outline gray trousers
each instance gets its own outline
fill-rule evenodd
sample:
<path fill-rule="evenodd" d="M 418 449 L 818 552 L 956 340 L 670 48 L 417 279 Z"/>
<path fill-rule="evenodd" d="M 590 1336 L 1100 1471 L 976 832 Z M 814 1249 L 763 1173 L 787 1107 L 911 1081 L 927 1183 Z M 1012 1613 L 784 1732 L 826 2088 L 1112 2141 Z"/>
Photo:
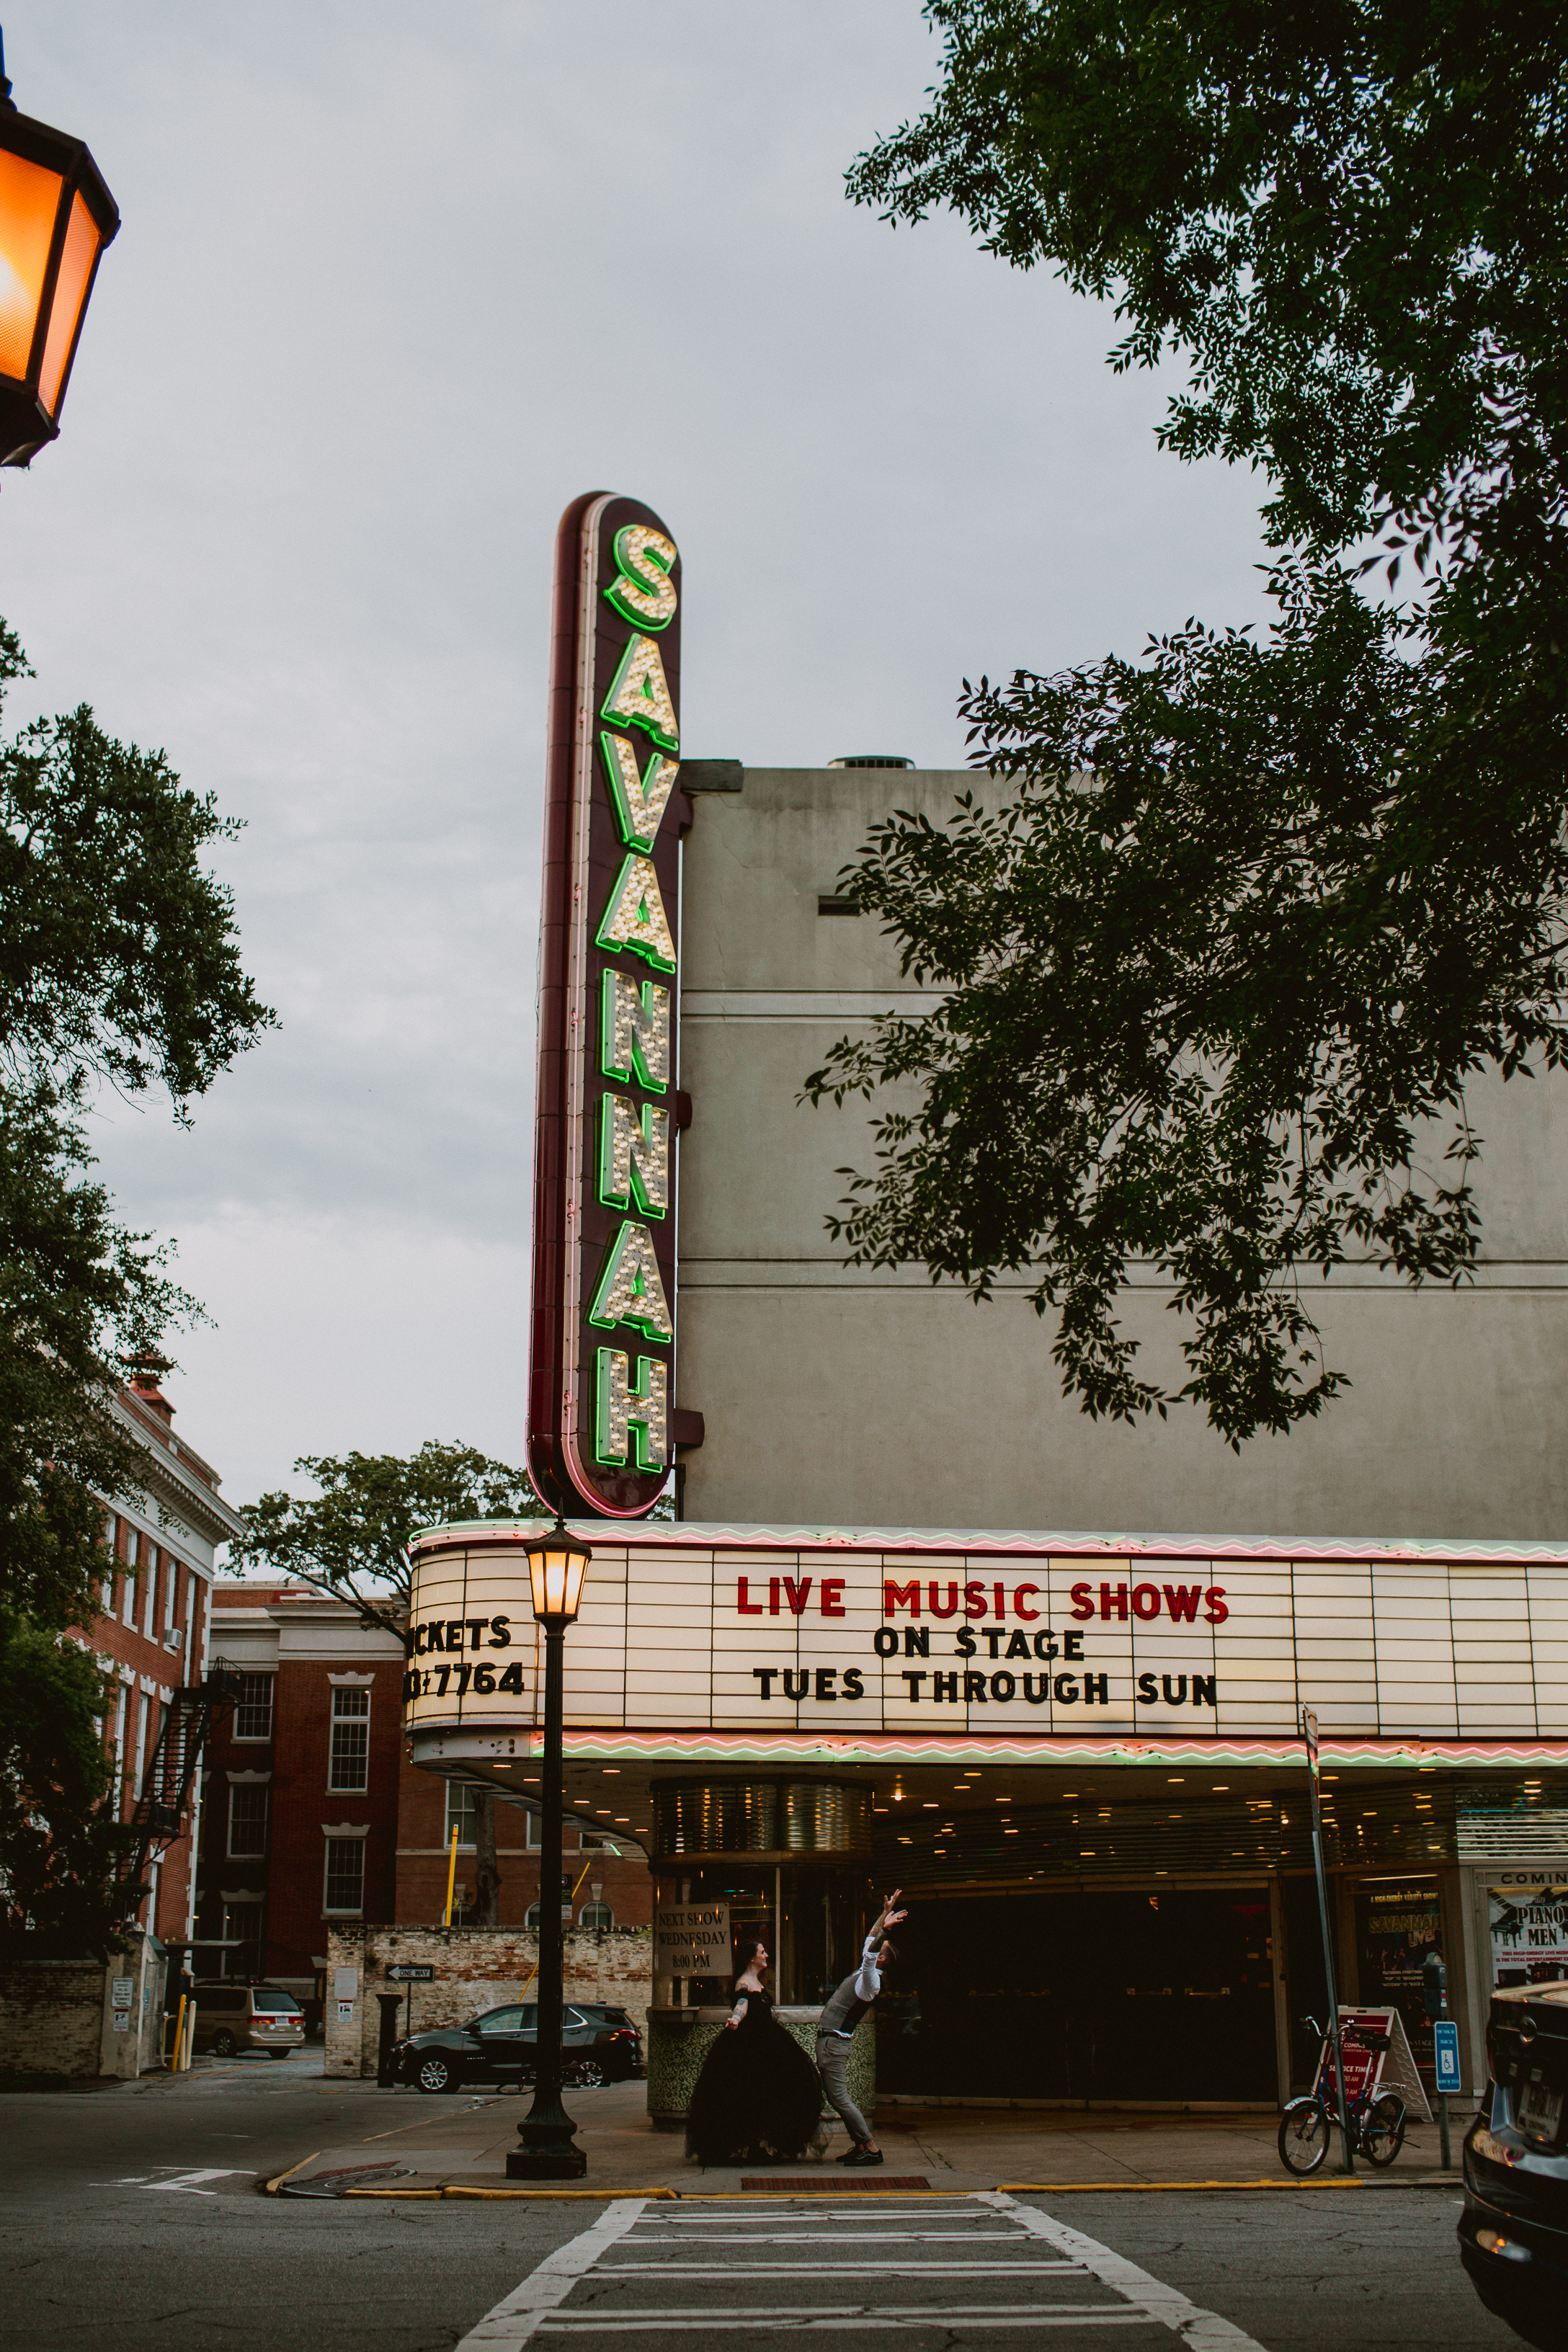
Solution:
<path fill-rule="evenodd" d="M 835 2034 L 818 2034 L 816 2044 L 816 2061 L 828 2104 L 837 2112 L 856 2145 L 868 2145 L 874 2137 L 872 2129 L 847 2093 L 847 2075 L 852 2042 Z"/>

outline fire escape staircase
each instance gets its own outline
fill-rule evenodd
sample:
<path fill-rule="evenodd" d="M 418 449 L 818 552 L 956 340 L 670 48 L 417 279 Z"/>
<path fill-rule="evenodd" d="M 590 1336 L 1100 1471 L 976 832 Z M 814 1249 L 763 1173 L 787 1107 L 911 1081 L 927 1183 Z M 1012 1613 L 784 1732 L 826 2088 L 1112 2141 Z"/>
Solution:
<path fill-rule="evenodd" d="M 240 1671 L 226 1660 L 214 1659 L 203 1682 L 176 1689 L 165 1714 L 115 1871 L 117 1917 L 129 1917 L 144 1893 L 148 1864 L 181 1836 L 203 1751 L 219 1720 L 233 1708 L 241 1693 Z"/>

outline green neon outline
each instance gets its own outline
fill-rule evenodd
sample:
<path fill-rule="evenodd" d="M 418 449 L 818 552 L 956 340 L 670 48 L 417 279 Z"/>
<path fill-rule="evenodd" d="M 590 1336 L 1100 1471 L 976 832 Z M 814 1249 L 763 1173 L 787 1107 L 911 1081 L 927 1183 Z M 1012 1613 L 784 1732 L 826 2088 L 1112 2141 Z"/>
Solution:
<path fill-rule="evenodd" d="M 601 752 L 608 777 L 611 797 L 624 845 L 645 854 L 651 853 L 679 774 L 679 761 L 656 748 L 651 751 L 648 770 L 637 780 L 645 800 L 649 777 L 653 779 L 656 791 L 662 781 L 657 772 L 668 764 L 669 772 L 651 831 L 645 835 L 637 831 L 634 817 L 613 746 L 624 741 L 636 767 L 636 746 L 625 736 L 603 729 L 600 733 Z"/>
<path fill-rule="evenodd" d="M 614 967 L 605 967 L 602 976 L 600 1030 L 600 1075 L 640 1087 L 661 1097 L 668 1091 L 669 1080 L 654 1078 L 645 1058 L 641 1039 L 634 1036 L 629 1069 L 615 1061 L 615 1039 L 616 982 L 620 982 L 638 992 L 643 1020 L 651 1024 L 658 1018 L 650 998 L 658 995 L 665 1000 L 665 1042 L 667 1065 L 669 1057 L 668 1008 L 671 992 L 651 979 L 638 981 L 635 975 L 619 973 Z"/>
<path fill-rule="evenodd" d="M 600 718 L 612 726 L 642 728 L 658 748 L 672 755 L 679 752 L 679 734 L 668 735 L 659 729 L 651 715 L 634 709 L 623 711 L 615 708 L 616 698 L 637 657 L 639 644 L 645 640 L 658 665 L 672 710 L 674 704 L 656 640 L 640 628 L 628 641 L 600 711 Z"/>
<path fill-rule="evenodd" d="M 667 1461 L 652 1459 L 651 1441 L 646 1419 L 636 1416 L 630 1409 L 635 1402 L 651 1403 L 652 1371 L 660 1360 L 638 1353 L 636 1385 L 627 1378 L 627 1420 L 631 1467 L 641 1472 L 660 1472 L 668 1466 Z M 609 1390 L 612 1362 L 617 1358 L 630 1374 L 629 1351 L 602 1346 L 596 1352 L 595 1460 L 600 1466 L 617 1467 L 627 1465 L 627 1452 L 616 1454 L 605 1451 L 605 1433 L 609 1414 Z M 666 1449 L 668 1445 L 668 1408 L 667 1371 L 666 1412 Z"/>
<path fill-rule="evenodd" d="M 621 577 L 605 587 L 602 593 L 614 610 L 635 627 L 647 634 L 664 630 L 675 617 L 679 602 L 662 620 L 651 621 L 623 600 L 623 580 L 646 595 L 650 593 L 645 577 L 640 576 L 625 551 L 623 543 L 635 525 L 625 525 L 615 534 L 612 553 Z M 662 564 L 650 550 L 645 551 L 644 561 L 673 587 L 670 577 L 675 561 L 679 560 L 679 549 L 673 551 L 668 566 Z"/>
<path fill-rule="evenodd" d="M 665 920 L 665 929 L 673 939 L 658 879 L 646 853 L 627 852 L 608 899 L 595 936 L 595 945 L 605 953 L 627 952 L 640 957 L 658 971 L 673 974 L 679 969 L 675 958 L 667 959 L 647 941 L 613 940 L 606 936 L 618 912 L 631 877 L 632 867 L 638 863 L 648 863 L 654 890 Z"/>
<path fill-rule="evenodd" d="M 634 1152 L 628 1154 L 628 1192 L 617 1195 L 612 1188 L 613 1141 L 616 1104 L 621 1104 L 637 1118 L 642 1141 L 651 1154 L 655 1146 L 650 1126 L 656 1116 L 665 1121 L 665 1142 L 668 1166 L 668 1110 L 653 1104 L 637 1104 L 626 1097 L 607 1092 L 600 1097 L 600 1131 L 596 1195 L 601 1205 L 624 1212 L 635 1211 L 650 1219 L 664 1220 L 668 1205 L 653 1206 L 645 1190 Z"/>
<path fill-rule="evenodd" d="M 668 1302 L 664 1294 L 662 1274 L 658 1273 L 652 1235 L 647 1227 L 627 1217 L 608 1246 L 586 1320 L 599 1329 L 615 1329 L 623 1325 L 640 1331 L 647 1340 L 662 1345 L 670 1345 L 673 1335 L 673 1318 L 669 1317 Z M 608 1292 L 617 1276 L 629 1235 L 636 1231 L 646 1234 L 665 1309 L 667 1327 L 633 1313 L 616 1318 L 603 1311 Z"/>

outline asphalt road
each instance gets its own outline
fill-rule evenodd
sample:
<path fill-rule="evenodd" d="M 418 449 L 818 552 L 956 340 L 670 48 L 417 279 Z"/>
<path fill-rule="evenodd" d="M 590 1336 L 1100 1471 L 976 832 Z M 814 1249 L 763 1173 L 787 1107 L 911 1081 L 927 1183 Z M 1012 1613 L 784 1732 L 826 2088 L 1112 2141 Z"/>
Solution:
<path fill-rule="evenodd" d="M 1520 2342 L 1475 2301 L 1454 2252 L 1457 2193 L 1373 2189 L 1279 2195 L 1121 2195 L 1035 2200 L 840 2200 L 777 2204 L 306 2201 L 263 2198 L 258 2184 L 317 2147 L 377 2130 L 386 2098 L 258 2063 L 95 2092 L 0 2096 L 0 2347 L 43 2352 L 105 2343 L 129 2352 L 447 2352 L 472 2334 L 468 2352 L 584 2338 L 591 2350 L 626 2339 L 696 2352 L 743 2338 L 825 2332 L 852 2345 L 896 2335 L 915 2351 L 1047 2335 L 1066 2352 L 1145 2352 L 1181 2342 L 1195 2352 L 1310 2352 L 1351 2342 L 1393 2352 L 1481 2352 Z"/>

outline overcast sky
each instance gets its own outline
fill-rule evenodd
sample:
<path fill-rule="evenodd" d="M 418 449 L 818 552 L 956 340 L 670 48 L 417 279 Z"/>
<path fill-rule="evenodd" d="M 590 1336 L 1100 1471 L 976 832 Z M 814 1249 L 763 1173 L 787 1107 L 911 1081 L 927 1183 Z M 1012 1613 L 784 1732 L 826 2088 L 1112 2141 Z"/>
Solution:
<path fill-rule="evenodd" d="M 19 107 L 89 140 L 125 222 L 102 267 L 57 445 L 0 492 L 1 604 L 39 673 L 6 721 L 89 700 L 110 732 L 154 746 L 248 828 L 221 866 L 237 894 L 247 965 L 283 1024 L 214 1088 L 184 1137 L 156 1103 L 104 1116 L 96 1131 L 103 1171 L 132 1220 L 179 1238 L 179 1270 L 214 1320 L 177 1344 L 179 1425 L 239 1502 L 284 1483 L 298 1454 L 410 1449 L 431 1435 L 523 1461 L 534 969 L 550 560 L 559 511 L 584 488 L 624 490 L 662 512 L 684 554 L 683 738 L 689 754 L 810 766 L 856 749 L 961 765 L 960 679 L 1137 651 L 1151 629 L 1260 614 L 1255 485 L 1215 466 L 1186 470 L 1153 447 L 1161 387 L 1105 368 L 1115 323 L 1042 276 L 1008 272 L 948 219 L 898 233 L 846 202 L 841 175 L 858 150 L 920 107 L 937 54 L 915 0 L 288 0 L 247 9 L 205 0 L 10 0 L 5 58 Z"/>

